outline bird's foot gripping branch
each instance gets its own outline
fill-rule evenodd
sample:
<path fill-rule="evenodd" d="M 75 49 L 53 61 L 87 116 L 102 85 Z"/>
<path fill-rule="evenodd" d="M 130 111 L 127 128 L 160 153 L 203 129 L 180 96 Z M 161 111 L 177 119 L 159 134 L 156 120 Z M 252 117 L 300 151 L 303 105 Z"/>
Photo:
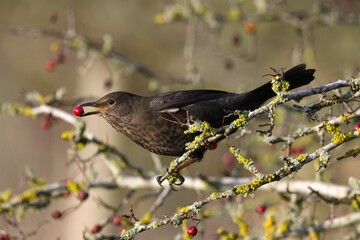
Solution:
<path fill-rule="evenodd" d="M 232 123 L 227 126 L 224 126 L 220 128 L 215 128 L 211 127 L 209 123 L 198 120 L 195 120 L 188 124 L 188 129 L 183 132 L 186 134 L 196 134 L 193 141 L 186 143 L 186 152 L 180 157 L 172 161 L 170 165 L 167 169 L 167 173 L 156 178 L 160 186 L 164 180 L 167 179 L 170 185 L 181 185 L 185 181 L 184 177 L 180 173 L 180 171 L 185 168 L 196 162 L 198 162 L 202 159 L 204 154 L 206 150 L 212 150 L 216 149 L 217 143 L 236 131 L 241 128 L 245 128 L 247 124 L 246 113 L 242 113 L 237 111 L 237 112 L 231 114 L 238 116 Z"/>

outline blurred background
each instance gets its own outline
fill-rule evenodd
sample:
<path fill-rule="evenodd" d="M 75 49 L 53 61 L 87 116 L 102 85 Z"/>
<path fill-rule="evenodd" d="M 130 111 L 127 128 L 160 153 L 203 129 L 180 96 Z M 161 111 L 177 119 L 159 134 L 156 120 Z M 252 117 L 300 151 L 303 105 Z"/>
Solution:
<path fill-rule="evenodd" d="M 300 1 L 291 0 L 255 1 L 148 1 L 142 0 L 122 1 L 108 0 L 104 1 L 86 0 L 70 1 L 21 0 L 0 0 L 0 103 L 22 101 L 25 93 L 36 91 L 42 95 L 52 94 L 60 88 L 66 89 L 65 98 L 87 97 L 95 99 L 115 90 L 129 91 L 141 95 L 149 95 L 169 90 L 209 88 L 235 92 L 247 91 L 268 81 L 270 77 L 261 77 L 271 72 L 270 67 L 278 69 L 304 62 L 311 68 L 316 68 L 316 80 L 310 85 L 314 87 L 341 79 L 349 79 L 359 66 L 360 38 L 359 17 L 360 1 L 343 0 L 321 1 L 308 0 Z M 49 183 L 72 177 L 74 166 L 69 166 L 67 156 L 68 143 L 60 139 L 60 134 L 74 127 L 59 120 L 48 121 L 47 116 L 30 117 L 13 117 L 2 114 L 0 118 L 0 191 L 10 188 L 20 192 L 26 185 L 24 169 L 29 168 Z M 60 221 L 51 220 L 50 213 L 54 210 L 74 205 L 75 200 L 57 200 L 46 210 L 27 214 L 24 220 L 24 231 L 38 231 L 34 239 L 81 239 L 83 230 L 90 227 L 109 213 L 91 201 L 84 204 L 76 211 Z M 105 57 L 100 54 L 75 52 L 64 48 L 63 63 L 52 66 L 51 62 L 64 43 L 61 39 L 33 34 L 9 31 L 19 26 L 30 29 L 73 31 L 104 46 L 110 47 L 133 62 L 149 70 L 151 74 L 146 75 L 129 66 L 129 62 Z M 115 146 L 137 165 L 153 168 L 150 154 L 114 131 L 101 117 L 85 118 L 88 129 L 101 139 Z M 202 162 L 191 167 L 189 174 L 195 175 L 201 172 L 209 176 L 220 175 L 225 171 L 224 158 L 227 143 L 223 143 L 214 151 L 208 152 Z M 181 190 L 172 194 L 157 213 L 158 217 L 173 214 L 178 206 L 183 206 L 209 194 Z M 349 176 L 360 177 L 359 169 L 354 165 L 359 159 L 352 158 L 332 165 L 327 169 L 330 178 L 337 183 L 346 184 Z M 172 239 L 181 230 L 167 226 L 157 230 L 138 235 L 137 239 Z M 260 167 L 265 173 L 274 165 L 272 156 L 253 153 L 252 143 L 247 142 L 242 145 L 253 159 L 268 158 Z M 90 195 L 118 201 L 126 192 L 120 189 L 115 191 L 95 190 Z M 154 199 L 146 199 L 134 204 L 137 216 L 143 215 Z M 225 219 L 219 226 L 218 218 L 214 218 L 203 226 L 204 230 L 232 224 L 230 219 Z M 307 166 L 297 174 L 300 179 L 313 178 L 314 166 Z M 101 176 L 109 176 L 109 172 L 100 160 L 95 163 Z M 189 19 L 184 10 L 191 5 L 199 17 Z M 264 201 L 261 193 L 257 193 L 250 206 L 254 207 Z M 266 144 L 253 140 L 267 151 L 275 151 Z M 204 239 L 216 239 L 215 232 L 210 230 Z M 305 142 L 298 145 L 306 151 L 314 150 Z M 260 216 L 250 214 L 248 220 L 255 223 Z M 4 222 L 0 220 L 0 228 L 13 232 Z M 168 165 L 170 158 L 165 158 L 164 163 Z M 73 108 L 69 106 L 66 111 L 71 112 Z M 147 193 L 143 190 L 138 196 Z"/>

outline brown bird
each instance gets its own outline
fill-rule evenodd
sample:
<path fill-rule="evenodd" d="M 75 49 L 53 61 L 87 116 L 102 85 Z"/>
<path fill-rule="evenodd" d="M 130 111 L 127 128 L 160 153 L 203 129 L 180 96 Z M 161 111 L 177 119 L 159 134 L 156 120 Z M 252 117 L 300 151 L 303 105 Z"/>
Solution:
<path fill-rule="evenodd" d="M 257 108 L 269 99 L 276 95 L 272 89 L 272 84 L 269 82 L 251 91 L 238 94 L 215 90 L 189 90 L 168 92 L 152 96 L 139 96 L 131 93 L 119 91 L 107 94 L 95 102 L 90 102 L 79 105 L 82 107 L 90 106 L 96 108 L 94 111 L 86 112 L 82 116 L 97 114 L 101 116 L 119 132 L 123 133 L 136 143 L 148 150 L 157 154 L 175 156 L 181 156 L 185 151 L 185 144 L 193 140 L 195 136 L 194 134 L 183 134 L 187 128 L 186 124 L 190 118 L 208 122 L 213 127 L 217 128 L 228 124 L 237 117 L 228 115 L 236 110 L 253 110 Z M 301 64 L 294 67 L 282 74 L 277 74 L 285 80 L 289 82 L 289 90 L 308 84 L 314 79 L 314 69 L 306 69 L 306 64 Z M 194 154 L 194 158 L 201 159 L 204 151 Z"/>

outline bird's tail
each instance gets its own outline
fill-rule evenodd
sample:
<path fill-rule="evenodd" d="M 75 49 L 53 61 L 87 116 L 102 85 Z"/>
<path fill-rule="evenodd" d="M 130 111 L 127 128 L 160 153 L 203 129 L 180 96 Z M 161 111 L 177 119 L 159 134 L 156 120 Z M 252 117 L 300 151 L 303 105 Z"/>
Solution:
<path fill-rule="evenodd" d="M 304 64 L 300 64 L 296 66 L 295 66 L 287 71 L 283 74 L 283 79 L 288 82 L 290 86 L 288 90 L 291 90 L 308 84 L 315 79 L 313 75 L 315 71 L 315 69 L 306 69 L 306 65 Z M 253 110 L 261 105 L 267 100 L 277 95 L 276 94 L 272 89 L 272 85 L 271 82 L 269 82 L 249 92 L 249 94 L 256 96 L 258 96 L 257 98 L 253 98 L 258 100 L 253 103 Z"/>

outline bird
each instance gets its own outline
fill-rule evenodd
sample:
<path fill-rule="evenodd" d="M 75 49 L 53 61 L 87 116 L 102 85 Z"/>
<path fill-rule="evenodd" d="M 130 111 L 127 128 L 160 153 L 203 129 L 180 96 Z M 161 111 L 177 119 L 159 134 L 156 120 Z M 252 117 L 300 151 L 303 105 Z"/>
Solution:
<path fill-rule="evenodd" d="M 185 144 L 195 139 L 196 134 L 185 134 L 184 131 L 187 130 L 189 119 L 194 119 L 207 122 L 214 128 L 219 128 L 229 124 L 238 117 L 237 116 L 229 114 L 237 110 L 243 110 L 252 111 L 259 107 L 265 102 L 276 95 L 272 88 L 272 83 L 269 81 L 261 86 L 250 91 L 242 93 L 234 93 L 218 90 L 188 90 L 172 91 L 150 96 L 141 96 L 131 93 L 122 91 L 118 91 L 110 93 L 93 102 L 84 103 L 79 105 L 81 107 L 93 107 L 92 111 L 84 112 L 81 117 L 97 114 L 104 118 L 109 124 L 119 132 L 127 136 L 134 142 L 151 152 L 161 155 L 174 156 L 180 156 L 186 152 Z M 299 64 L 284 72 L 276 71 L 276 75 L 289 83 L 288 91 L 308 84 L 314 80 L 314 75 L 315 69 L 306 69 L 306 64 Z M 193 153 L 193 158 L 198 159 L 202 159 L 204 151 Z"/>

